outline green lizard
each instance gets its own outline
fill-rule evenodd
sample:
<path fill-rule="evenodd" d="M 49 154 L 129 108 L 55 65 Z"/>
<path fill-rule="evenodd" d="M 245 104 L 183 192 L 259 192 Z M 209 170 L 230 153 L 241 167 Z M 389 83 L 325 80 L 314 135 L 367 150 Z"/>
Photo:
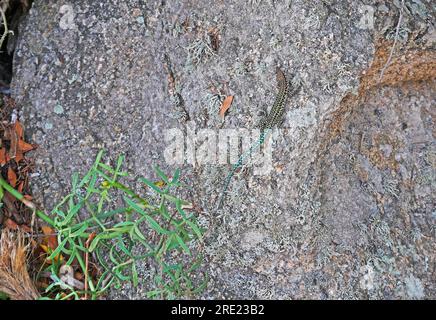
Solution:
<path fill-rule="evenodd" d="M 261 122 L 260 129 L 260 136 L 257 142 L 251 146 L 249 150 L 241 156 L 236 164 L 235 163 L 227 176 L 220 196 L 217 209 L 221 209 L 231 179 L 238 168 L 242 167 L 245 158 L 250 157 L 256 148 L 261 146 L 264 142 L 268 131 L 278 124 L 281 120 L 285 109 L 285 105 L 288 95 L 295 95 L 300 87 L 288 83 L 286 79 L 285 75 L 281 69 L 277 67 L 276 71 L 276 75 L 278 86 L 278 93 L 270 112 L 265 119 Z M 290 91 L 290 85 L 292 90 Z"/>

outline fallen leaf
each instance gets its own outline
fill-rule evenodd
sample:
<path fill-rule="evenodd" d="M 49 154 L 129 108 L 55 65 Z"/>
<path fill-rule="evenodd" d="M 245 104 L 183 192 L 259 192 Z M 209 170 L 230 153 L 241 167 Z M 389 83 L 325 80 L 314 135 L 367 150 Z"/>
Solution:
<path fill-rule="evenodd" d="M 58 244 L 57 242 L 57 238 L 55 234 L 55 232 L 51 227 L 47 226 L 42 226 L 41 228 L 43 233 L 45 236 L 43 240 L 43 241 L 48 247 L 49 248 L 53 250 L 57 248 Z"/>
<path fill-rule="evenodd" d="M 23 225 L 18 225 L 16 222 L 9 218 L 4 222 L 5 227 L 11 230 L 17 230 L 19 229 L 25 232 L 31 233 L 32 230 L 31 229 L 29 226 L 22 224 Z"/>
<path fill-rule="evenodd" d="M 0 148 L 0 165 L 3 166 L 7 163 L 7 158 L 6 149 L 4 148 Z"/>
<path fill-rule="evenodd" d="M 25 158 L 24 157 L 23 154 L 27 152 L 36 148 L 36 146 L 28 143 L 24 141 L 24 130 L 21 124 L 18 121 L 14 124 L 6 127 L 4 133 L 4 140 L 10 141 L 10 147 L 8 151 L 2 150 L 5 154 L 4 158 L 0 153 L 0 163 L 2 164 L 9 161 L 9 159 L 14 159 L 17 163 Z"/>
<path fill-rule="evenodd" d="M 20 225 L 19 224 L 19 228 L 24 231 L 30 233 L 32 232 L 32 229 L 28 226 L 24 224 Z"/>
<path fill-rule="evenodd" d="M 24 134 L 24 130 L 22 125 L 21 125 L 19 121 L 16 121 L 14 125 L 15 132 L 16 132 L 18 137 L 21 139 L 23 138 Z"/>
<path fill-rule="evenodd" d="M 9 126 L 5 128 L 4 137 L 6 140 L 10 140 L 10 144 L 9 153 L 11 159 L 14 159 L 16 156 L 18 145 L 19 138 L 15 130 L 10 126 Z"/>
<path fill-rule="evenodd" d="M 15 197 L 13 196 L 8 192 L 4 192 L 4 195 L 2 199 L 3 204 L 3 208 L 1 209 L 7 209 L 10 214 L 18 213 L 15 205 L 16 201 L 17 201 Z"/>
<path fill-rule="evenodd" d="M 80 281 L 84 280 L 84 276 L 83 274 L 79 272 L 75 272 L 74 275 L 75 278 Z"/>
<path fill-rule="evenodd" d="M 49 256 L 52 254 L 53 250 L 46 245 L 42 244 L 40 244 L 40 248 Z M 64 257 L 62 255 L 58 254 L 54 259 L 55 262 L 64 261 Z M 53 263 L 52 262 L 52 260 L 48 259 L 47 258 L 49 257 L 45 257 L 45 262 L 49 264 Z"/>
<path fill-rule="evenodd" d="M 46 278 L 42 276 L 41 276 L 38 281 L 35 282 L 35 283 L 37 287 L 37 288 L 46 289 L 49 285 L 49 283 L 48 278 Z"/>
<path fill-rule="evenodd" d="M 16 163 L 18 163 L 22 160 L 24 159 L 23 153 L 18 149 L 16 152 L 15 157 L 14 159 Z"/>
<path fill-rule="evenodd" d="M 34 149 L 34 146 L 31 144 L 25 142 L 24 140 L 20 139 L 18 142 L 18 149 L 23 153 L 25 153 L 29 151 Z"/>
<path fill-rule="evenodd" d="M 8 169 L 8 180 L 9 184 L 13 187 L 15 187 L 17 183 L 17 177 L 14 171 L 10 166 Z"/>
<path fill-rule="evenodd" d="M 221 106 L 219 114 L 220 114 L 221 118 L 223 118 L 224 120 L 224 116 L 226 112 L 230 107 L 232 103 L 233 99 L 233 96 L 227 96 L 224 100 Z"/>
<path fill-rule="evenodd" d="M 24 185 L 24 181 L 21 181 L 18 185 L 17 190 L 21 193 L 23 193 Z"/>
<path fill-rule="evenodd" d="M 12 220 L 8 218 L 4 223 L 5 227 L 12 230 L 17 230 L 19 226 L 18 225 L 17 223 Z"/>
<path fill-rule="evenodd" d="M 47 226 L 43 226 L 41 228 L 43 233 L 45 236 L 42 240 L 42 244 L 41 242 L 40 246 L 43 250 L 43 251 L 49 255 L 56 249 L 58 245 L 57 238 L 55 232 L 51 227 Z M 63 261 L 63 256 L 61 255 L 57 255 L 54 259 L 57 263 L 58 260 Z M 47 263 L 51 263 L 51 261 L 47 259 Z"/>

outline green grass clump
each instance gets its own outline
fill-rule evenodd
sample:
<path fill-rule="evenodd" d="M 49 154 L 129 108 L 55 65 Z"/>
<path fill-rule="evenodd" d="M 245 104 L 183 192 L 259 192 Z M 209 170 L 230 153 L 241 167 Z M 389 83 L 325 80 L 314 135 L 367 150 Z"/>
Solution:
<path fill-rule="evenodd" d="M 153 194 L 147 198 L 136 194 L 133 190 L 119 181 L 120 177 L 126 179 L 130 176 L 121 170 L 124 157 L 119 157 L 115 167 L 108 166 L 101 161 L 104 152 L 100 152 L 92 168 L 81 179 L 77 173 L 73 175 L 71 192 L 53 209 L 50 216 L 40 212 L 36 213 L 56 231 L 58 247 L 53 250 L 48 258 L 51 262 L 46 268 L 44 274 L 48 272 L 53 282 L 46 289 L 46 298 L 62 299 L 81 298 L 85 295 L 94 299 L 105 293 L 111 287 L 119 288 L 123 283 L 130 282 L 135 286 L 139 285 L 138 262 L 150 269 L 145 271 L 151 275 L 152 282 L 147 285 L 150 289 L 147 293 L 148 298 L 170 299 L 187 296 L 194 296 L 206 287 L 207 275 L 193 280 L 193 273 L 198 272 L 203 257 L 194 255 L 195 246 L 202 241 L 203 230 L 199 227 L 195 216 L 184 211 L 184 207 L 189 204 L 173 194 L 174 189 L 181 187 L 179 169 L 169 178 L 156 166 L 155 171 L 162 181 L 160 185 L 140 177 L 140 181 Z M 71 266 L 86 278 L 86 288 L 78 288 L 62 279 L 61 272 L 65 266 Z M 114 199 L 122 199 L 123 207 L 114 208 Z M 87 264 L 87 259 L 93 262 Z"/>

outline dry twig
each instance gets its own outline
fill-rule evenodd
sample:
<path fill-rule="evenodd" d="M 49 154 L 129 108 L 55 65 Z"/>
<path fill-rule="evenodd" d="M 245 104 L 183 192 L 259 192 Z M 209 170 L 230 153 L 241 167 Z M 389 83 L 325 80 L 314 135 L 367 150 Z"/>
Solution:
<path fill-rule="evenodd" d="M 404 4 L 404 0 L 402 0 L 401 5 L 400 13 L 398 23 L 396 28 L 396 32 L 393 45 L 392 46 L 389 57 L 380 74 L 379 80 L 379 84 L 383 78 L 385 72 L 387 68 L 390 64 L 392 59 L 399 36 L 399 33 L 403 17 Z"/>

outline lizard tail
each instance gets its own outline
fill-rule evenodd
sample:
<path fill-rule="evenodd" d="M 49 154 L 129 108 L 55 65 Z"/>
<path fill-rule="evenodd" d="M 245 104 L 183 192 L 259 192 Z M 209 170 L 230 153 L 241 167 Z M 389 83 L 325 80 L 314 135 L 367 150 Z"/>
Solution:
<path fill-rule="evenodd" d="M 227 190 L 231 180 L 235 173 L 237 169 L 243 166 L 243 163 L 246 158 L 251 156 L 256 149 L 262 145 L 265 139 L 268 130 L 264 130 L 261 134 L 260 137 L 257 142 L 250 147 L 250 149 L 240 156 L 237 163 L 234 165 L 232 169 L 227 176 L 218 202 L 217 210 L 220 210 L 222 208 Z"/>

